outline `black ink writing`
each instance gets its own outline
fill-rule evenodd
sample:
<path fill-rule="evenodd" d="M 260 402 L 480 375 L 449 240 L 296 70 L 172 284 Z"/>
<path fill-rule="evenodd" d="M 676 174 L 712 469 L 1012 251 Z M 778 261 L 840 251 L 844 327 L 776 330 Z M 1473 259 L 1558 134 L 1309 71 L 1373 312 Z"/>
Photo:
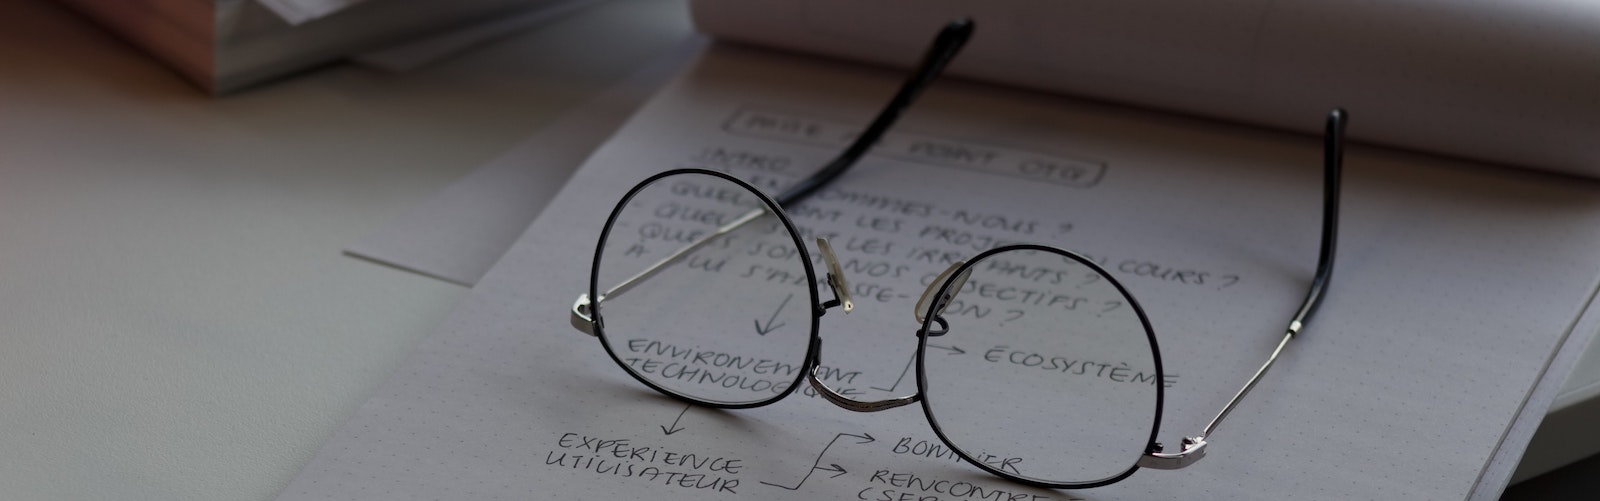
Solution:
<path fill-rule="evenodd" d="M 816 457 L 810 470 L 797 482 L 793 486 L 762 481 L 762 484 L 789 490 L 796 490 L 817 471 L 826 471 L 834 474 L 829 478 L 836 478 L 848 472 L 840 465 L 831 463 L 825 466 L 822 465 L 822 459 L 829 449 L 842 438 L 850 437 L 858 444 L 872 443 L 876 439 L 866 432 L 860 435 L 848 433 L 838 433 L 823 448 Z"/>
<path fill-rule="evenodd" d="M 931 478 L 913 473 L 887 470 L 878 470 L 869 479 L 869 483 L 889 485 L 899 489 L 890 489 L 879 487 L 868 487 L 858 492 L 858 499 L 870 501 L 921 501 L 929 499 L 926 494 L 948 495 L 950 499 L 963 499 L 997 501 L 1034 501 L 1054 499 L 1050 496 L 1039 494 L 1015 491 L 1007 489 L 981 486 L 967 481 L 955 481 Z M 945 498 L 933 497 L 933 501 Z"/>
<path fill-rule="evenodd" d="M 766 358 L 748 357 L 730 353 L 675 345 L 647 339 L 628 339 L 625 344 L 628 354 L 638 356 L 623 356 L 623 362 L 636 371 L 669 380 L 677 380 L 697 385 L 710 385 L 759 393 L 767 392 L 781 394 L 788 390 L 801 368 L 800 364 L 782 362 Z M 853 384 L 861 371 L 849 371 L 827 366 L 819 366 L 816 373 L 821 380 L 847 385 Z M 846 388 L 840 393 L 855 394 L 860 391 Z"/>
<path fill-rule="evenodd" d="M 914 439 L 910 437 L 901 437 L 891 451 L 896 454 L 920 456 L 929 458 L 950 460 L 956 462 L 963 461 L 957 451 L 946 446 L 941 442 Z M 972 458 L 979 462 L 1003 471 L 1007 471 L 1020 475 L 1016 465 L 1023 463 L 1021 458 L 1009 457 L 1003 458 L 985 453 L 978 453 Z"/>
<path fill-rule="evenodd" d="M 730 148 L 716 147 L 706 147 L 692 157 L 694 161 L 711 166 L 748 169 L 773 172 L 782 172 L 790 166 L 791 162 L 789 158 L 781 155 L 766 154 Z"/>
<path fill-rule="evenodd" d="M 640 479 L 661 485 L 718 492 L 735 493 L 740 480 L 731 476 L 738 475 L 743 468 L 743 462 L 739 459 L 666 450 L 658 447 L 636 445 L 631 439 L 611 439 L 587 436 L 576 433 L 564 433 L 556 441 L 557 448 L 547 452 L 546 466 L 558 466 L 587 471 L 596 474 Z"/>
<path fill-rule="evenodd" d="M 1074 359 L 1015 349 L 1004 345 L 997 345 L 983 352 L 983 360 L 993 363 L 1005 363 L 1013 365 L 1073 375 L 1094 377 L 1120 383 L 1134 383 L 1154 385 L 1159 381 L 1164 388 L 1171 388 L 1177 383 L 1178 374 L 1162 374 L 1159 378 L 1154 370 L 1137 369 L 1124 362 L 1114 364 L 1087 360 Z"/>

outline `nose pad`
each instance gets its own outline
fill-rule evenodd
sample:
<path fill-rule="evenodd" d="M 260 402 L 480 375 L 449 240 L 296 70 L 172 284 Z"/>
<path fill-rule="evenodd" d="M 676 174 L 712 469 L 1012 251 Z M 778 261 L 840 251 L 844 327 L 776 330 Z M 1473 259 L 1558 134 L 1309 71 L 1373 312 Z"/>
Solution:
<path fill-rule="evenodd" d="M 916 304 L 914 314 L 919 325 L 924 324 L 928 318 L 923 315 L 929 311 L 932 304 L 932 316 L 937 319 L 953 300 L 963 287 L 970 275 L 970 269 L 962 272 L 957 276 L 951 277 L 965 265 L 965 261 L 956 261 L 929 284 Z M 945 288 L 945 294 L 941 295 L 937 294 L 942 285 L 950 281 L 950 286 Z"/>
<path fill-rule="evenodd" d="M 847 314 L 853 310 L 853 303 L 850 293 L 850 289 L 831 245 L 825 238 L 818 237 L 816 241 L 819 250 L 828 269 L 827 282 L 844 311 Z"/>

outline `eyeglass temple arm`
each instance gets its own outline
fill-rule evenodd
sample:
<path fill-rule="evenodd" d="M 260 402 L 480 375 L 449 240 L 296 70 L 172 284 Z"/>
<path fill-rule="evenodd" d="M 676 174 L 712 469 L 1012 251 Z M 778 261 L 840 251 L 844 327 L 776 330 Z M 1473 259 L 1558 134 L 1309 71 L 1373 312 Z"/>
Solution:
<path fill-rule="evenodd" d="M 1290 321 L 1286 332 L 1266 361 L 1246 383 L 1207 425 L 1200 435 L 1183 438 L 1181 451 L 1174 453 L 1164 453 L 1158 449 L 1147 453 L 1138 460 L 1138 466 L 1157 469 L 1176 469 L 1186 467 L 1204 456 L 1206 440 L 1229 414 L 1266 374 L 1290 340 L 1300 333 L 1306 323 L 1318 308 L 1332 273 L 1336 246 L 1344 132 L 1349 117 L 1345 110 L 1336 108 L 1328 115 L 1324 135 L 1324 197 L 1320 251 L 1316 273 L 1306 297 Z"/>
<path fill-rule="evenodd" d="M 893 125 L 901 115 L 933 81 L 937 79 L 946 67 L 956 56 L 970 38 L 976 26 L 969 18 L 949 22 L 939 33 L 914 72 L 862 133 L 838 155 L 817 172 L 799 182 L 777 196 L 775 200 L 781 207 L 786 207 L 803 199 L 841 175 L 858 161 Z"/>
<path fill-rule="evenodd" d="M 781 207 L 800 201 L 841 175 L 867 152 L 897 120 L 901 113 L 909 107 L 926 87 L 935 80 L 960 51 L 976 27 L 970 19 L 960 19 L 947 24 L 936 37 L 915 71 L 862 133 L 842 152 L 817 172 L 802 180 L 778 196 L 774 201 Z M 619 295 L 705 244 L 766 214 L 765 209 L 757 209 L 742 215 L 734 221 L 664 258 L 601 294 L 601 298 L 589 298 L 587 293 L 579 296 L 571 310 L 571 324 L 580 331 L 592 335 L 596 335 L 591 314 L 592 304 Z"/>

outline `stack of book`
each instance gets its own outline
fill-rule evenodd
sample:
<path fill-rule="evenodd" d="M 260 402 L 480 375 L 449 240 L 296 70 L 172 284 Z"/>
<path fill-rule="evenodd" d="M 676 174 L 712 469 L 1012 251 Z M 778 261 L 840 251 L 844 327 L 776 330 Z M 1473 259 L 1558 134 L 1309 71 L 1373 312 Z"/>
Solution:
<path fill-rule="evenodd" d="M 220 94 L 365 51 L 379 49 L 416 38 L 456 30 L 542 6 L 571 3 L 560 0 L 60 0 L 162 60 L 207 91 Z"/>

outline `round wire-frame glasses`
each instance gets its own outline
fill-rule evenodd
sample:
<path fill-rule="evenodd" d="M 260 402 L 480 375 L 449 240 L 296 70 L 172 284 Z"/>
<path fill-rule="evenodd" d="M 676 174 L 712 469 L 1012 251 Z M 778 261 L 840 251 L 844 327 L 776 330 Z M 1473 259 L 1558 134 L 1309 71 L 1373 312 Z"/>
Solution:
<path fill-rule="evenodd" d="M 1089 488 L 1118 482 L 1141 468 L 1179 469 L 1202 458 L 1212 432 L 1269 370 L 1290 339 L 1299 335 L 1319 304 L 1332 272 L 1336 239 L 1345 112 L 1337 108 L 1328 115 L 1324 135 L 1324 195 L 1321 242 L 1317 270 L 1305 298 L 1270 356 L 1199 434 L 1185 437 L 1175 453 L 1157 442 L 1165 387 L 1159 345 L 1141 306 L 1112 275 L 1089 258 L 1068 250 L 1043 245 L 1023 244 L 999 246 L 952 265 L 929 283 L 915 307 L 919 323 L 915 394 L 883 400 L 863 401 L 829 386 L 821 359 L 820 317 L 835 307 L 848 313 L 854 305 L 839 262 L 825 238 L 816 241 L 828 274 L 820 282 L 799 230 L 784 211 L 844 173 L 878 141 L 902 113 L 955 56 L 974 31 L 973 22 L 961 19 L 944 27 L 918 67 L 863 133 L 831 162 L 774 198 L 731 174 L 701 169 L 675 169 L 651 176 L 626 193 L 609 216 L 596 248 L 588 293 L 573 303 L 572 326 L 600 339 L 608 354 L 635 379 L 659 392 L 690 403 L 719 408 L 752 408 L 777 402 L 808 382 L 818 395 L 843 408 L 864 413 L 919 403 L 937 436 L 962 459 L 991 474 L 1028 485 L 1055 488 Z M 952 358 L 929 355 L 932 342 L 953 332 L 972 332 L 943 315 L 966 290 L 1014 277 L 1017 268 L 1043 270 L 1033 276 L 1088 276 L 1096 291 L 1062 301 L 1115 305 L 1116 319 L 1098 312 L 1091 319 L 1073 307 L 1057 308 L 1074 316 L 1035 318 L 1031 329 L 1016 324 L 1003 330 L 1012 335 L 1042 334 L 1062 342 L 1115 347 L 1127 358 L 1141 358 L 1143 364 L 1132 378 L 1153 382 L 1136 392 L 1096 390 L 1086 386 L 1072 398 L 1118 403 L 1100 406 L 1069 405 L 1086 409 L 1147 409 L 1150 426 L 1123 427 L 1131 433 L 1084 432 L 1068 439 L 1101 443 L 1064 449 L 1038 433 L 1038 423 L 997 424 L 985 405 L 963 407 L 959 398 L 930 398 L 930 386 L 946 387 L 976 382 L 974 391 L 990 391 L 983 367 L 950 367 Z M 688 338 L 680 345 L 641 339 L 618 340 L 607 336 L 608 329 L 660 332 L 658 326 L 676 324 L 668 316 L 678 314 L 701 325 L 716 325 L 714 311 L 741 311 L 737 297 L 713 296 L 697 307 L 690 298 L 712 287 L 676 271 L 694 267 L 694 256 L 742 238 L 757 241 L 789 259 L 778 286 L 784 297 L 765 327 L 756 319 L 757 344 L 739 345 L 739 339 L 715 338 L 719 351 L 707 351 Z M 684 190 L 703 193 L 733 211 L 699 219 L 707 228 L 675 237 L 682 247 L 653 257 L 655 263 L 620 277 L 602 272 L 603 257 L 636 250 L 608 247 L 608 238 L 628 221 L 622 215 L 657 193 L 683 195 Z M 722 386 L 720 377 L 705 385 L 708 376 L 684 377 L 685 367 L 668 377 L 669 366 L 642 362 L 625 351 L 654 350 L 670 359 L 745 353 L 758 369 L 766 362 L 768 374 L 794 374 L 789 380 L 770 382 L 766 387 Z M 1030 421 L 1063 405 L 1060 401 L 1037 397 L 1037 388 L 1062 383 L 1058 378 L 1016 390 L 1035 395 L 1024 400 L 1039 408 L 1019 415 Z M 809 322 L 805 335 L 769 336 L 770 329 L 791 322 Z M 1107 422 L 1138 423 L 1131 413 L 1104 412 L 1086 417 Z M 671 297 L 672 309 L 626 312 L 636 304 L 663 304 L 661 297 Z M 802 352 L 803 361 L 783 372 L 782 354 Z M 811 306 L 779 317 L 798 294 Z M 1025 456 L 993 455 L 988 450 L 1022 448 Z M 822 302 L 818 283 L 827 283 L 835 298 Z M 1027 438 L 989 431 L 1027 428 Z M 1039 364 L 1066 364 L 1069 373 L 1072 361 L 1039 358 Z M 1066 322 L 1075 326 L 1070 336 L 1055 335 Z M 673 286 L 651 291 L 645 284 L 672 282 Z M 1074 431 L 1076 425 L 1045 428 Z M 605 316 L 606 307 L 623 307 Z M 984 275 L 1001 269 L 998 279 Z M 680 384 L 697 378 L 702 385 Z M 1016 378 L 1010 372 L 992 377 Z"/>

